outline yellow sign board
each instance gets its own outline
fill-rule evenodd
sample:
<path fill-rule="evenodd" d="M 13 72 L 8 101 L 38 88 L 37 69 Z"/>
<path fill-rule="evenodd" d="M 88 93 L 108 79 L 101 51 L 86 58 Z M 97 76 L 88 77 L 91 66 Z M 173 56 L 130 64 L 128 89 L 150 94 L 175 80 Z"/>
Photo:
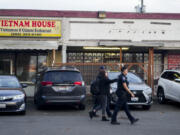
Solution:
<path fill-rule="evenodd" d="M 7 19 L 0 19 L 0 36 L 7 37 L 61 37 L 61 21 L 53 20 L 31 20 Z"/>

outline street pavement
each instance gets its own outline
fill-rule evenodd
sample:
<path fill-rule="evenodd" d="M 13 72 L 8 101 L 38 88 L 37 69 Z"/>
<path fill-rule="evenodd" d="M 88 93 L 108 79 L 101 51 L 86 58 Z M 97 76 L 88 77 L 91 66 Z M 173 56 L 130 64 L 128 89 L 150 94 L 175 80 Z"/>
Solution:
<path fill-rule="evenodd" d="M 77 108 L 69 106 L 68 107 L 62 106 L 50 108 L 47 108 L 43 110 L 36 110 L 35 105 L 34 107 L 33 102 L 30 98 L 27 105 L 27 114 L 24 116 L 13 114 L 0 114 L 0 135 L 180 135 L 180 104 L 176 103 L 170 102 L 165 105 L 160 105 L 155 101 L 152 107 L 149 111 L 138 108 L 131 108 L 131 111 L 134 116 L 140 119 L 138 123 L 131 125 L 126 116 L 124 112 L 120 111 L 118 116 L 118 120 L 122 125 L 111 125 L 110 122 L 102 122 L 101 117 L 97 118 L 90 119 L 87 112 L 91 109 L 90 101 L 87 101 L 87 109 L 84 111 L 79 111 Z M 99 111 L 99 116 L 101 113 Z"/>

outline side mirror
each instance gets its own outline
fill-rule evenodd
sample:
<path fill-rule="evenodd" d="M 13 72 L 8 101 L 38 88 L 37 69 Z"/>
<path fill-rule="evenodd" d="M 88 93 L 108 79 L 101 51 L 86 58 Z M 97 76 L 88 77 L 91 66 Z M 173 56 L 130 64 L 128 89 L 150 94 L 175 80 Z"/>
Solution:
<path fill-rule="evenodd" d="M 175 79 L 175 83 L 176 82 L 180 83 L 180 79 Z"/>
<path fill-rule="evenodd" d="M 23 83 L 22 85 L 21 83 L 22 88 L 24 88 L 28 87 L 28 85 Z"/>

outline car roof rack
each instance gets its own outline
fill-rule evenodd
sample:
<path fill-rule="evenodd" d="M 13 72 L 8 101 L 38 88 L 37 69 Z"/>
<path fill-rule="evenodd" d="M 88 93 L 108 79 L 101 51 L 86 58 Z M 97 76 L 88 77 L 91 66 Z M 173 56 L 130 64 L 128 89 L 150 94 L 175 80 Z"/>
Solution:
<path fill-rule="evenodd" d="M 43 71 L 56 70 L 74 70 L 79 71 L 76 67 L 72 66 L 48 66 L 44 67 Z"/>

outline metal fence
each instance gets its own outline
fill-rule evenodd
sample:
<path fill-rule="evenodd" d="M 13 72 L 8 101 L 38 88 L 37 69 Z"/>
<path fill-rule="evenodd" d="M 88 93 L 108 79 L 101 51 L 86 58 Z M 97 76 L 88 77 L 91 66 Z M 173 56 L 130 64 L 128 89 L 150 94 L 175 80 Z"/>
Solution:
<path fill-rule="evenodd" d="M 91 81 L 95 79 L 99 71 L 99 69 L 101 66 L 105 66 L 106 70 L 109 71 L 120 71 L 121 66 L 124 65 L 128 66 L 129 67 L 129 71 L 133 72 L 140 76 L 143 80 L 147 81 L 147 72 L 148 64 L 142 63 L 121 63 L 123 64 L 117 63 L 56 63 L 56 66 L 73 66 L 80 70 L 81 73 L 86 84 L 88 85 L 92 82 Z"/>
<path fill-rule="evenodd" d="M 120 69 L 122 65 L 126 65 L 129 67 L 129 71 L 130 71 L 138 75 L 139 76 L 147 83 L 148 77 L 148 63 L 113 63 L 56 63 L 57 66 L 73 66 L 80 70 L 80 71 L 82 74 L 84 80 L 87 86 L 88 85 L 92 82 L 91 81 L 95 79 L 99 71 L 100 66 L 105 66 L 107 71 L 120 71 Z M 154 75 L 152 78 L 154 88 L 153 89 L 155 90 L 157 86 L 158 82 L 158 80 L 160 76 L 163 71 L 163 70 L 168 69 L 180 69 L 180 65 L 178 64 L 154 64 L 154 71 L 152 75 Z"/>

